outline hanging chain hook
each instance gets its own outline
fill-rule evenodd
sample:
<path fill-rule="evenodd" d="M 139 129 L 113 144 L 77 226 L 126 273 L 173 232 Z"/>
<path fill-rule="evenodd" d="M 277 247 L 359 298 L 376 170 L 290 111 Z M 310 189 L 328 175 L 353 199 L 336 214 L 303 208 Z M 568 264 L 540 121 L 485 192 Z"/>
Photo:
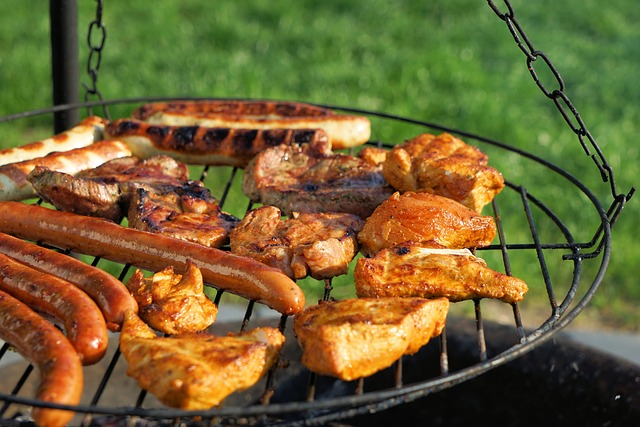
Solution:
<path fill-rule="evenodd" d="M 87 40 L 89 48 L 89 54 L 86 68 L 90 81 L 89 83 L 83 83 L 85 90 L 85 102 L 89 102 L 93 98 L 103 102 L 103 96 L 97 86 L 98 76 L 99 71 L 102 60 L 102 51 L 104 47 L 107 35 L 106 28 L 103 22 L 102 16 L 103 12 L 103 0 L 96 0 L 96 16 L 89 26 Z M 105 104 L 103 110 L 105 118 L 110 119 L 109 112 Z M 93 116 L 93 110 L 91 106 L 88 107 L 88 114 Z"/>
<path fill-rule="evenodd" d="M 626 194 L 617 193 L 613 170 L 609 164 L 594 138 L 588 130 L 578 111 L 565 92 L 565 84 L 559 72 L 547 55 L 543 52 L 535 49 L 532 43 L 517 20 L 515 11 L 509 0 L 503 0 L 506 13 L 502 11 L 492 0 L 487 0 L 490 7 L 497 16 L 506 24 L 518 47 L 526 57 L 527 67 L 533 79 L 545 96 L 552 100 L 568 125 L 576 135 L 585 153 L 593 160 L 601 175 L 603 181 L 609 183 L 611 192 L 614 199 L 614 205 L 618 205 L 620 209 L 609 209 L 614 213 L 609 219 L 612 225 L 615 222 L 622 208 L 635 192 L 635 187 Z M 555 79 L 558 87 L 552 90 L 547 89 L 535 69 L 534 65 L 539 58 L 543 64 Z"/>

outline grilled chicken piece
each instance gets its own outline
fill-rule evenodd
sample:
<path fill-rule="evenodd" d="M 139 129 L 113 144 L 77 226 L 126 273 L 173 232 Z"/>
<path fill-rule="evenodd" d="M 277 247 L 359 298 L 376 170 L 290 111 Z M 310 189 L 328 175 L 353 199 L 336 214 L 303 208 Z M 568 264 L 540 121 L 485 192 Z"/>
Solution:
<path fill-rule="evenodd" d="M 301 145 L 282 145 L 264 150 L 254 158 L 245 169 L 243 180 L 243 191 L 253 201 L 278 207 L 285 215 L 290 215 L 294 212 L 307 213 L 330 212 L 342 212 L 356 214 L 365 219 L 383 201 L 393 193 L 393 189 L 388 185 L 379 169 L 356 157 L 332 152 L 328 143 L 318 142 Z"/>
<path fill-rule="evenodd" d="M 384 249 L 372 258 L 361 258 L 357 261 L 354 271 L 354 277 L 357 296 L 381 298 L 390 297 L 411 297 L 434 298 L 445 297 L 453 302 L 471 299 L 494 298 L 511 304 L 521 301 L 528 290 L 526 283 L 520 279 L 500 273 L 488 267 L 483 259 L 476 257 L 467 249 L 459 250 L 435 249 L 408 242 L 389 249 Z"/>
<path fill-rule="evenodd" d="M 407 192 L 402 194 L 396 192 L 378 207 L 366 221 L 358 236 L 362 254 L 372 256 L 384 248 L 389 248 L 408 241 L 438 245 L 452 249 L 483 247 L 489 245 L 496 233 L 496 226 L 493 217 L 480 215 L 476 212 L 450 199 L 424 192 L 417 193 Z"/>
<path fill-rule="evenodd" d="M 488 165 L 488 157 L 476 147 L 468 145 L 460 139 L 446 133 L 437 136 L 429 134 L 421 134 L 401 145 L 395 146 L 388 154 L 382 164 L 384 178 L 398 191 L 427 191 L 450 198 L 479 213 L 504 187 L 504 179 L 501 173 Z"/>
<path fill-rule="evenodd" d="M 445 298 L 431 300 L 419 298 L 354 298 L 331 302 L 324 302 L 307 308 L 295 317 L 293 330 L 303 350 L 302 362 L 307 368 L 316 373 L 335 377 L 348 381 L 369 376 L 380 370 L 388 367 L 404 355 L 414 354 L 432 338 L 439 335 L 444 328 L 450 302 Z"/>
<path fill-rule="evenodd" d="M 143 272 L 137 269 L 127 283 L 127 287 L 138 304 L 140 317 L 150 326 L 156 330 L 172 335 L 203 331 L 215 322 L 218 308 L 204 292 L 204 285 L 202 275 L 199 268 L 191 261 L 187 259 L 187 268 L 183 275 L 175 273 L 171 265 L 147 278 L 144 277 Z"/>
<path fill-rule="evenodd" d="M 289 218 L 283 220 L 279 209 L 272 206 L 262 206 L 247 213 L 243 220 L 231 231 L 230 238 L 231 251 L 236 254 L 250 257 L 263 263 L 280 269 L 291 278 L 300 279 L 309 275 L 320 280 L 348 273 L 349 264 L 358 251 L 357 235 L 365 221 L 356 215 L 345 213 L 336 213 L 294 214 Z"/>
<path fill-rule="evenodd" d="M 130 201 L 128 213 L 129 227 L 145 231 L 162 234 L 211 247 L 221 247 L 229 241 L 229 233 L 237 224 L 240 220 L 233 215 L 223 212 L 219 206 L 217 201 L 206 188 L 199 184 L 174 188 L 173 192 L 162 194 L 157 194 L 139 187 Z"/>
<path fill-rule="evenodd" d="M 96 168 L 83 171 L 74 176 L 44 168 L 35 168 L 27 178 L 40 197 L 60 210 L 90 216 L 96 216 L 119 222 L 127 212 L 129 200 L 135 189 L 140 187 L 160 192 L 172 191 L 176 187 L 184 186 L 188 179 L 188 170 L 186 165 L 166 156 L 159 156 L 144 160 L 134 157 L 126 157 L 112 160 Z"/>
<path fill-rule="evenodd" d="M 208 409 L 218 405 L 232 393 L 246 389 L 258 382 L 275 363 L 285 340 L 284 336 L 277 328 L 263 327 L 236 335 L 220 337 L 205 333 L 186 334 L 168 337 L 158 337 L 132 310 L 127 311 L 120 336 L 120 349 L 128 364 L 127 374 L 135 379 L 142 388 L 152 393 L 165 405 L 186 410 L 197 410 Z"/>

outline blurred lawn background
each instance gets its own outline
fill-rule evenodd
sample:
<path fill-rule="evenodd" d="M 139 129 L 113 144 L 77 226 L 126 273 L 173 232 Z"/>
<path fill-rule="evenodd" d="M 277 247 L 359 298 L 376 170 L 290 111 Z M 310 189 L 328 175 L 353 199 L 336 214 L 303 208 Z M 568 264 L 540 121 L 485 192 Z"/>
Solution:
<path fill-rule="evenodd" d="M 611 202 L 610 190 L 551 101 L 542 94 L 529 75 L 524 57 L 506 27 L 484 0 L 406 1 L 273 1 L 219 2 L 192 0 L 152 2 L 105 2 L 103 19 L 108 31 L 97 86 L 107 99 L 162 96 L 240 97 L 294 100 L 377 111 L 418 119 L 502 141 L 535 154 L 571 172 L 592 189 L 607 209 Z M 513 0 L 517 18 L 535 47 L 548 55 L 565 80 L 566 91 L 615 172 L 619 193 L 639 184 L 637 173 L 640 156 L 637 142 L 640 95 L 640 10 L 633 1 L 615 0 L 604 3 L 596 0 L 536 1 Z M 51 106 L 48 1 L 3 0 L 0 9 L 0 116 Z M 613 255 L 607 275 L 584 317 L 601 326 L 640 331 L 640 286 L 636 283 L 640 254 L 636 244 L 639 204 L 636 196 L 623 212 L 613 231 Z M 596 230 L 593 222 L 565 195 L 563 186 L 545 170 L 534 172 L 518 156 L 490 151 L 490 160 L 511 182 L 532 182 L 527 187 L 556 201 L 560 217 L 589 237 Z M 52 128 L 51 119 L 42 117 L 0 124 L 0 146 L 13 146 L 49 135 Z M 90 82 L 85 70 L 88 51 L 86 36 L 88 27 L 95 14 L 95 1 L 79 1 L 80 73 L 82 82 Z M 414 135 L 392 128 L 381 131 L 381 137 L 397 143 Z M 550 90 L 558 86 L 541 65 L 537 70 Z M 128 114 L 132 106 L 111 108 L 112 116 Z"/>

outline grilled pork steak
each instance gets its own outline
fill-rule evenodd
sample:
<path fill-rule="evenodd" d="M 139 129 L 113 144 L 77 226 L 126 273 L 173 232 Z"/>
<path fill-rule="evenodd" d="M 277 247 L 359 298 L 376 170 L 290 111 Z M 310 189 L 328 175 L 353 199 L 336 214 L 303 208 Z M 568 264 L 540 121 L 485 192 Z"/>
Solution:
<path fill-rule="evenodd" d="M 253 159 L 245 169 L 243 180 L 243 191 L 253 201 L 278 207 L 285 215 L 290 215 L 294 212 L 307 213 L 330 212 L 342 212 L 355 214 L 363 218 L 369 216 L 377 206 L 393 193 L 393 189 L 388 185 L 379 168 L 356 157 L 332 152 L 328 143 L 319 142 L 300 145 L 282 145 L 264 150 Z"/>
<path fill-rule="evenodd" d="M 230 233 L 230 246 L 233 253 L 253 258 L 263 263 L 280 269 L 291 278 L 300 279 L 309 275 L 320 280 L 348 273 L 349 264 L 358 252 L 357 234 L 364 224 L 364 220 L 354 214 L 342 213 L 325 213 L 295 214 L 290 218 L 282 219 L 280 210 L 272 206 L 263 206 L 249 212 Z"/>
<path fill-rule="evenodd" d="M 217 201 L 206 188 L 198 184 L 190 186 L 186 185 L 166 194 L 158 194 L 139 187 L 131 199 L 128 212 L 129 227 L 145 231 L 162 234 L 211 247 L 220 247 L 228 242 L 229 233 L 240 220 L 236 217 L 221 211 Z"/>
<path fill-rule="evenodd" d="M 118 222 L 123 218 L 127 211 L 130 197 L 135 189 L 141 187 L 159 192 L 167 192 L 188 182 L 188 170 L 186 165 L 167 156 L 159 156 L 144 160 L 134 157 L 128 157 L 112 160 L 96 168 L 83 171 L 74 176 L 40 167 L 33 170 L 28 179 L 40 197 L 60 210 L 90 216 L 102 217 Z"/>

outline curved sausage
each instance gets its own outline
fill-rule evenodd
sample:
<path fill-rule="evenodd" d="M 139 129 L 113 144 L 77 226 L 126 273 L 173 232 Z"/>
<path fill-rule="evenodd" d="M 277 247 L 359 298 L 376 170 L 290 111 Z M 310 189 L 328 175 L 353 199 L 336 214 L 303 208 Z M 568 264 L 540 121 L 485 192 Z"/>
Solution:
<path fill-rule="evenodd" d="M 170 264 L 179 269 L 186 269 L 186 259 L 191 259 L 201 270 L 205 282 L 215 287 L 264 304 L 283 314 L 292 315 L 302 310 L 305 304 L 304 294 L 295 282 L 279 270 L 246 257 L 239 256 L 225 251 L 161 235 L 125 227 L 103 219 L 83 216 L 18 202 L 0 202 L 0 231 L 29 240 L 45 242 L 59 248 L 72 250 L 89 255 L 98 256 L 125 264 L 129 264 L 157 272 Z"/>
<path fill-rule="evenodd" d="M 100 308 L 103 314 L 109 330 L 114 331 L 119 331 L 124 319 L 124 312 L 128 309 L 132 309 L 136 313 L 138 308 L 135 300 L 129 292 L 124 284 L 114 277 L 101 269 L 91 266 L 75 258 L 37 245 L 0 232 L 0 252 L 22 263 L 45 273 L 51 274 L 70 282 L 89 295 Z"/>
<path fill-rule="evenodd" d="M 112 159 L 130 156 L 132 151 L 121 141 L 98 141 L 89 146 L 62 152 L 55 152 L 38 158 L 0 166 L 0 200 L 22 200 L 36 195 L 34 188 L 27 179 L 28 175 L 38 166 L 43 166 L 53 170 L 74 174 L 86 169 L 94 168 Z"/>
<path fill-rule="evenodd" d="M 75 126 L 68 130 L 51 137 L 19 146 L 0 150 L 0 165 L 29 160 L 45 156 L 50 153 L 58 151 L 66 151 L 86 146 L 103 139 L 103 133 L 106 120 L 97 116 L 90 116 L 85 119 Z"/>
<path fill-rule="evenodd" d="M 299 102 L 247 100 L 184 100 L 186 101 L 158 102 L 145 104 L 134 111 L 131 117 L 155 124 L 190 126 L 196 125 L 210 127 L 226 128 L 271 129 L 283 128 L 294 129 L 323 129 L 327 134 L 334 149 L 348 148 L 362 145 L 369 140 L 371 133 L 369 119 L 361 115 L 339 114 L 331 109 Z"/>
<path fill-rule="evenodd" d="M 80 402 L 83 386 L 83 372 L 80 358 L 69 341 L 58 329 L 35 312 L 26 305 L 5 292 L 0 291 L 0 338 L 10 344 L 24 357 L 39 370 L 40 378 L 40 383 L 35 397 L 40 400 L 52 403 L 70 405 L 76 405 Z M 31 413 L 37 425 L 43 427 L 61 427 L 67 424 L 75 414 L 71 411 L 47 408 L 34 408 Z"/>
<path fill-rule="evenodd" d="M 51 317 L 56 321 L 62 323 L 67 337 L 79 355 L 84 365 L 89 365 L 95 363 L 103 357 L 108 345 L 108 333 L 103 315 L 90 297 L 72 284 L 60 278 L 46 274 L 25 265 L 3 254 L 0 254 L 0 289 L 8 293 L 33 309 Z"/>
<path fill-rule="evenodd" d="M 158 155 L 168 155 L 178 160 L 189 164 L 210 165 L 223 165 L 243 167 L 257 154 L 266 148 L 282 144 L 307 143 L 319 140 L 327 142 L 327 134 L 321 129 L 233 129 L 227 127 L 184 126 L 178 125 L 174 126 L 150 124 L 142 121 L 126 119 L 118 119 L 108 124 L 105 130 L 108 137 L 126 142 L 135 156 L 142 158 L 147 158 Z"/>

